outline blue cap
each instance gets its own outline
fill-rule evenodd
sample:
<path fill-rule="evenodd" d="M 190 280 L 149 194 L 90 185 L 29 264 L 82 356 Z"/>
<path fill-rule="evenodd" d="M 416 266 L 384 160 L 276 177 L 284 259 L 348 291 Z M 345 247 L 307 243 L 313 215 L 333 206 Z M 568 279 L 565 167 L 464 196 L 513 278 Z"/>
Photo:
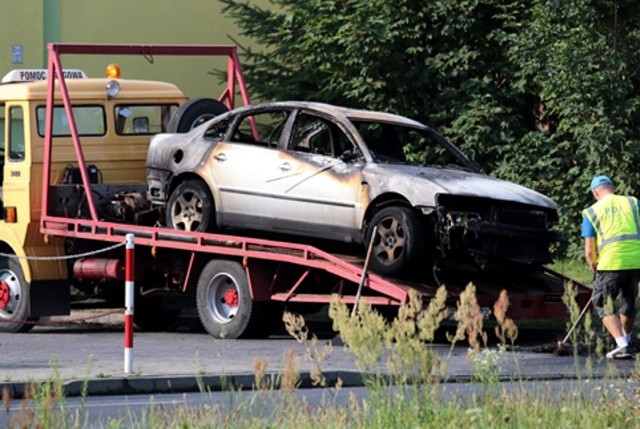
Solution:
<path fill-rule="evenodd" d="M 604 185 L 609 185 L 613 186 L 613 182 L 612 181 L 608 176 L 601 175 L 593 178 L 593 179 L 590 186 L 592 192 L 594 190 L 598 187 Z"/>

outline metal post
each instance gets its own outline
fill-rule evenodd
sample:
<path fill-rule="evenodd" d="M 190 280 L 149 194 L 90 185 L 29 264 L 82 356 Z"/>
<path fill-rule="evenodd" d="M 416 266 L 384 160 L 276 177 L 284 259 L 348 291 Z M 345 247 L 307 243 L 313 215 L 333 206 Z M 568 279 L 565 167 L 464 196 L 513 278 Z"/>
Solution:
<path fill-rule="evenodd" d="M 356 314 L 359 303 L 361 296 L 362 289 L 365 281 L 368 274 L 368 268 L 373 247 L 373 244 L 375 240 L 377 233 L 378 226 L 376 225 L 373 229 L 367 252 L 367 253 L 362 273 L 355 300 L 351 315 L 352 319 Z"/>
<path fill-rule="evenodd" d="M 124 335 L 124 374 L 131 374 L 133 370 L 133 333 L 134 303 L 134 234 L 130 233 L 126 235 L 125 265 L 125 315 L 124 324 L 125 328 Z"/>

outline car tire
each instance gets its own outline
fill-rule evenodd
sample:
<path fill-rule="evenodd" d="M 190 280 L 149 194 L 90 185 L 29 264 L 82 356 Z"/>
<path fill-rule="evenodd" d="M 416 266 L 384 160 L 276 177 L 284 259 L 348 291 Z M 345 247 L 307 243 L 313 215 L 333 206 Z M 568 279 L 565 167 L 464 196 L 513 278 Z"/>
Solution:
<path fill-rule="evenodd" d="M 199 180 L 188 180 L 179 184 L 171 193 L 166 206 L 166 225 L 171 228 L 181 230 L 196 232 L 210 232 L 215 230 L 215 209 L 213 199 L 209 190 L 206 184 Z"/>
<path fill-rule="evenodd" d="M 198 280 L 196 295 L 197 310 L 202 325 L 210 335 L 222 339 L 234 339 L 249 336 L 264 322 L 261 318 L 262 313 L 252 299 L 246 272 L 240 263 L 228 260 L 212 260 L 206 264 L 201 273 Z"/>
<path fill-rule="evenodd" d="M 25 280 L 21 266 L 18 260 L 14 258 L 3 258 L 0 261 L 0 332 L 27 332 L 33 328 L 34 322 L 38 319 L 29 318 L 30 286 Z"/>
<path fill-rule="evenodd" d="M 208 98 L 195 98 L 187 101 L 180 105 L 170 120 L 167 128 L 167 132 L 172 133 L 185 133 L 193 129 L 207 121 L 219 115 L 228 111 L 227 106 L 217 100 Z"/>
<path fill-rule="evenodd" d="M 374 228 L 377 226 L 376 235 L 373 239 L 373 244 L 370 262 L 371 269 L 375 272 L 382 275 L 390 275 L 409 274 L 422 257 L 426 257 L 424 227 L 418 214 L 412 208 L 401 206 L 387 206 L 376 212 L 369 224 L 367 231 L 365 245 L 369 245 Z"/>

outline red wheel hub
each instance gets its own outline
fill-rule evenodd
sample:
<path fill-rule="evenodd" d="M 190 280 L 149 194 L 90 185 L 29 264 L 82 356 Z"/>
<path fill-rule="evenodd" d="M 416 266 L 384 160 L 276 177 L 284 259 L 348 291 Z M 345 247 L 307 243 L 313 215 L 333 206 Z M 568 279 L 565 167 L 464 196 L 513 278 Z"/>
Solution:
<path fill-rule="evenodd" d="M 238 307 L 239 303 L 239 296 L 237 290 L 233 289 L 229 289 L 225 292 L 224 297 L 224 303 L 230 307 Z"/>
<path fill-rule="evenodd" d="M 0 280 L 0 309 L 5 309 L 8 305 L 10 301 L 11 296 L 9 287 L 8 286 L 5 281 Z"/>

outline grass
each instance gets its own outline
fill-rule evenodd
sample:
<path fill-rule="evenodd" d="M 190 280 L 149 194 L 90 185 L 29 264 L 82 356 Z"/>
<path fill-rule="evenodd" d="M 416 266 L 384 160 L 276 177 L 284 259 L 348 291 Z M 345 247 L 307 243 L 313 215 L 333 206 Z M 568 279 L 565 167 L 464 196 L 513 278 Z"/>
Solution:
<path fill-rule="evenodd" d="M 590 286 L 592 282 L 592 274 L 585 261 L 581 260 L 564 259 L 564 260 L 555 261 L 553 264 L 549 265 L 550 268 L 563 274 L 568 277 Z"/>
<path fill-rule="evenodd" d="M 341 381 L 330 387 L 322 373 L 322 365 L 332 351 L 332 342 L 321 342 L 309 332 L 302 317 L 287 312 L 283 319 L 288 332 L 305 348 L 303 354 L 296 354 L 292 348 L 285 355 L 284 368 L 276 377 L 268 376 L 268 362 L 257 356 L 254 362 L 255 383 L 252 398 L 243 401 L 229 400 L 234 406 L 225 412 L 214 400 L 199 410 L 182 405 L 168 412 L 150 402 L 148 411 L 143 414 L 107 422 L 109 428 L 304 428 L 348 427 L 361 428 L 440 428 L 459 427 L 488 428 L 591 428 L 640 426 L 640 392 L 613 387 L 605 390 L 578 391 L 574 394 L 558 393 L 543 389 L 535 394 L 525 388 L 524 381 L 514 376 L 510 384 L 500 382 L 500 364 L 506 359 L 518 359 L 506 349 L 517 340 L 518 328 L 508 316 L 509 298 L 503 292 L 494 307 L 496 322 L 494 336 L 499 342 L 498 347 L 487 347 L 487 333 L 475 295 L 475 289 L 471 283 L 460 297 L 456 314 L 457 330 L 449 336 L 451 348 L 460 343 L 468 344 L 468 359 L 480 393 L 466 396 L 442 396 L 449 386 L 441 384 L 448 379 L 446 362 L 431 346 L 436 330 L 447 314 L 445 289 L 441 288 L 425 310 L 418 298 L 412 294 L 408 303 L 400 309 L 397 318 L 390 323 L 364 302 L 352 318 L 349 308 L 335 297 L 328 310 L 345 346 L 362 372 L 370 375 L 365 378 L 366 398 L 350 397 L 346 403 L 331 400 L 342 390 Z M 37 405 L 11 416 L 10 428 L 76 428 L 93 427 L 83 408 L 71 416 L 65 411 L 61 385 L 54 369 L 54 378 L 46 383 L 33 384 L 28 398 Z M 573 342 L 588 342 L 587 367 L 575 375 L 585 381 L 592 375 L 590 364 L 603 359 L 604 345 L 589 314 L 574 335 Z M 295 395 L 300 383 L 300 366 L 303 361 L 311 363 L 311 374 L 314 385 L 326 387 L 328 401 L 314 408 Z M 572 323 L 580 310 L 573 299 L 575 291 L 569 284 L 564 297 Z M 640 360 L 635 363 L 633 379 L 637 381 L 640 370 Z M 12 400 L 4 391 L 3 402 L 7 411 Z M 612 379 L 618 375 L 615 366 L 609 365 L 608 370 Z M 576 367 L 580 367 L 575 349 Z"/>

